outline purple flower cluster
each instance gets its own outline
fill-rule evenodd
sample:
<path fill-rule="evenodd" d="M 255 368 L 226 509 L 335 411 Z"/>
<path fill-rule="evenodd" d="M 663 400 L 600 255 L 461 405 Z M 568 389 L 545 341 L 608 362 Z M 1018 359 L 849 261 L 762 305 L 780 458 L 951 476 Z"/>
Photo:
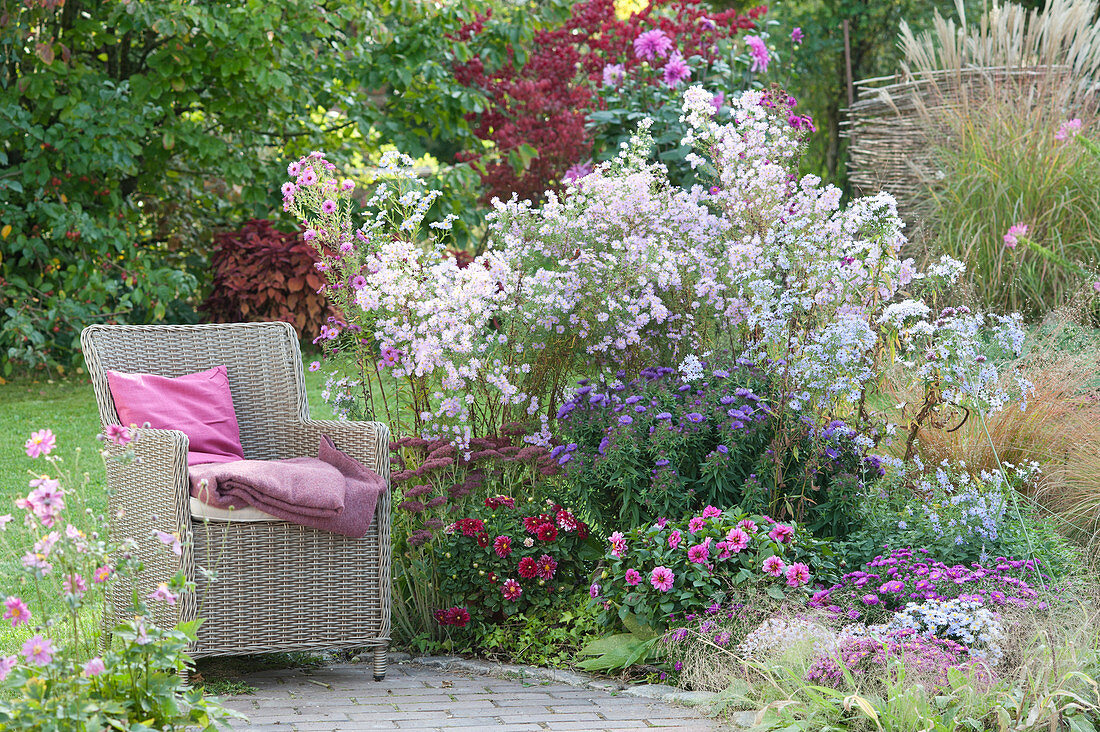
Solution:
<path fill-rule="evenodd" d="M 907 548 L 892 551 L 885 556 L 878 556 L 861 570 L 845 575 L 837 585 L 815 593 L 809 605 L 820 607 L 853 620 L 873 620 L 904 607 L 907 603 L 958 598 L 977 600 L 990 607 L 1011 606 L 1044 609 L 1047 605 L 1023 577 L 1038 575 L 1038 560 L 1017 560 L 998 558 L 991 563 L 949 566 L 942 562 L 933 561 L 928 550 Z"/>
<path fill-rule="evenodd" d="M 948 684 L 948 669 L 960 669 L 972 676 L 988 679 L 988 672 L 980 663 L 969 659 L 969 653 L 965 646 L 950 640 L 925 637 L 910 629 L 887 633 L 882 639 L 862 635 L 843 639 L 837 653 L 819 656 L 807 673 L 807 681 L 838 688 L 844 685 L 847 670 L 856 680 L 881 674 L 891 660 L 900 662 L 909 674 L 915 674 L 926 678 L 938 688 Z"/>

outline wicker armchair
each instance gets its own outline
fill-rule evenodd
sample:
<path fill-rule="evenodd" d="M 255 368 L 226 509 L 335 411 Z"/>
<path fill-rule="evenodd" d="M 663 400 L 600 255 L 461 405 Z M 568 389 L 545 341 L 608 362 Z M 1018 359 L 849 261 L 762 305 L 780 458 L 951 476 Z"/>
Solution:
<path fill-rule="evenodd" d="M 204 619 L 191 652 L 192 657 L 373 647 L 375 680 L 385 675 L 390 631 L 390 497 L 382 496 L 367 536 L 358 540 L 281 521 L 217 522 L 191 519 L 187 462 L 188 438 L 179 430 L 139 429 L 140 437 L 133 445 L 140 460 L 127 465 L 108 460 L 110 535 L 115 540 L 134 539 L 145 567 L 139 589 L 144 596 L 181 570 L 197 589 L 173 606 L 153 602 L 156 623 L 167 627 L 199 617 Z M 177 376 L 226 364 L 245 458 L 276 459 L 316 454 L 320 435 L 328 434 L 340 448 L 389 481 L 389 431 L 383 423 L 310 420 L 303 379 L 301 353 L 295 332 L 287 322 L 188 326 L 89 326 L 80 337 L 103 425 L 119 423 L 107 382 L 105 370 Z M 184 539 L 182 555 L 177 557 L 152 536 L 153 529 L 178 533 Z M 132 589 L 120 581 L 114 589 L 109 613 L 125 614 Z M 198 567 L 217 573 L 211 582 Z"/>

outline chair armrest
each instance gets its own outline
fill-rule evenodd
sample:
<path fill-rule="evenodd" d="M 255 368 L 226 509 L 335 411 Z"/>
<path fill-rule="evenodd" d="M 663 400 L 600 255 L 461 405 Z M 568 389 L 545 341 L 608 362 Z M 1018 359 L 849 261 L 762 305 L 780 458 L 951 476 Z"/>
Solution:
<path fill-rule="evenodd" d="M 288 444 L 296 456 L 316 455 L 321 436 L 328 435 L 333 441 L 337 448 L 346 453 L 383 478 L 389 487 L 390 472 L 389 429 L 384 423 L 329 420 L 306 420 L 286 425 L 284 429 Z"/>
<path fill-rule="evenodd" d="M 190 497 L 187 460 L 188 438 L 182 431 L 138 428 L 133 442 L 123 447 L 107 442 L 108 519 L 110 535 L 114 544 L 132 539 L 144 567 L 138 589 L 143 596 L 154 590 L 158 583 L 168 581 L 183 568 L 188 579 L 194 579 L 194 561 L 191 531 Z M 186 601 L 173 608 L 155 602 L 156 621 L 164 627 L 173 627 L 181 618 L 181 611 L 194 605 Z M 171 548 L 154 536 L 153 530 L 179 535 L 182 543 L 180 555 L 175 554 Z M 131 450 L 135 459 L 126 462 L 114 459 Z"/>

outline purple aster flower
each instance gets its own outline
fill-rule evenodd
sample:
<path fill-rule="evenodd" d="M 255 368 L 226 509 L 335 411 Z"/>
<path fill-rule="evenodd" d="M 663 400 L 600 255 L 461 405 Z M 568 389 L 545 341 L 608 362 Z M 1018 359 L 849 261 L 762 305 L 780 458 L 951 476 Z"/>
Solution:
<path fill-rule="evenodd" d="M 705 419 L 703 415 L 697 412 L 691 412 L 685 415 L 688 420 L 694 423 L 698 423 L 703 421 Z"/>
<path fill-rule="evenodd" d="M 663 58 L 668 55 L 673 46 L 672 40 L 659 29 L 654 29 L 643 33 L 636 37 L 633 43 L 635 54 L 639 59 L 651 61 L 658 57 Z"/>
<path fill-rule="evenodd" d="M 666 85 L 671 88 L 675 88 L 691 76 L 691 70 L 688 66 L 679 52 L 675 52 L 670 57 L 666 63 L 663 70 L 663 80 Z"/>
<path fill-rule="evenodd" d="M 591 173 L 593 169 L 590 161 L 580 163 L 576 163 L 567 169 L 563 177 L 564 182 L 571 183 L 575 183 Z"/>
<path fill-rule="evenodd" d="M 321 208 L 325 214 L 332 214 L 336 210 L 337 206 L 335 202 L 330 199 L 323 201 Z"/>
<path fill-rule="evenodd" d="M 620 425 L 627 425 L 632 424 L 634 420 L 631 416 L 627 415 L 621 415 L 618 420 Z"/>
<path fill-rule="evenodd" d="M 661 420 L 670 420 L 672 416 L 669 412 L 660 412 L 655 415 L 656 419 Z"/>

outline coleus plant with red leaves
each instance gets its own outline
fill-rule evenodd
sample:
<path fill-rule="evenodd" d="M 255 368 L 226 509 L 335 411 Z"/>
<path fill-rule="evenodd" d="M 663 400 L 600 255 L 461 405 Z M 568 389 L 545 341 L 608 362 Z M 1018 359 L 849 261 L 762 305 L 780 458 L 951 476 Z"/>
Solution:
<path fill-rule="evenodd" d="M 762 6 L 743 14 L 730 10 L 713 13 L 697 0 L 652 0 L 645 8 L 622 21 L 616 15 L 613 0 L 584 0 L 573 6 L 570 17 L 558 27 L 537 32 L 530 49 L 510 48 L 508 60 L 499 68 L 490 68 L 477 56 L 454 67 L 455 79 L 462 85 L 482 89 L 490 102 L 483 111 L 467 116 L 478 137 L 493 144 L 492 150 L 461 153 L 458 159 L 474 163 L 480 171 L 487 201 L 496 196 L 507 200 L 514 192 L 522 199 L 539 200 L 546 189 L 555 187 L 570 166 L 604 151 L 595 149 L 589 114 L 606 106 L 602 93 L 605 66 L 620 64 L 627 75 L 637 67 L 661 69 L 674 56 L 671 52 L 646 60 L 635 51 L 635 40 L 644 33 L 657 30 L 670 40 L 677 56 L 708 67 L 728 52 L 728 44 L 720 43 L 752 28 L 767 9 Z M 481 30 L 487 16 L 463 28 L 459 36 L 473 40 Z M 642 76 L 649 84 L 661 84 L 662 76 L 658 73 Z"/>

